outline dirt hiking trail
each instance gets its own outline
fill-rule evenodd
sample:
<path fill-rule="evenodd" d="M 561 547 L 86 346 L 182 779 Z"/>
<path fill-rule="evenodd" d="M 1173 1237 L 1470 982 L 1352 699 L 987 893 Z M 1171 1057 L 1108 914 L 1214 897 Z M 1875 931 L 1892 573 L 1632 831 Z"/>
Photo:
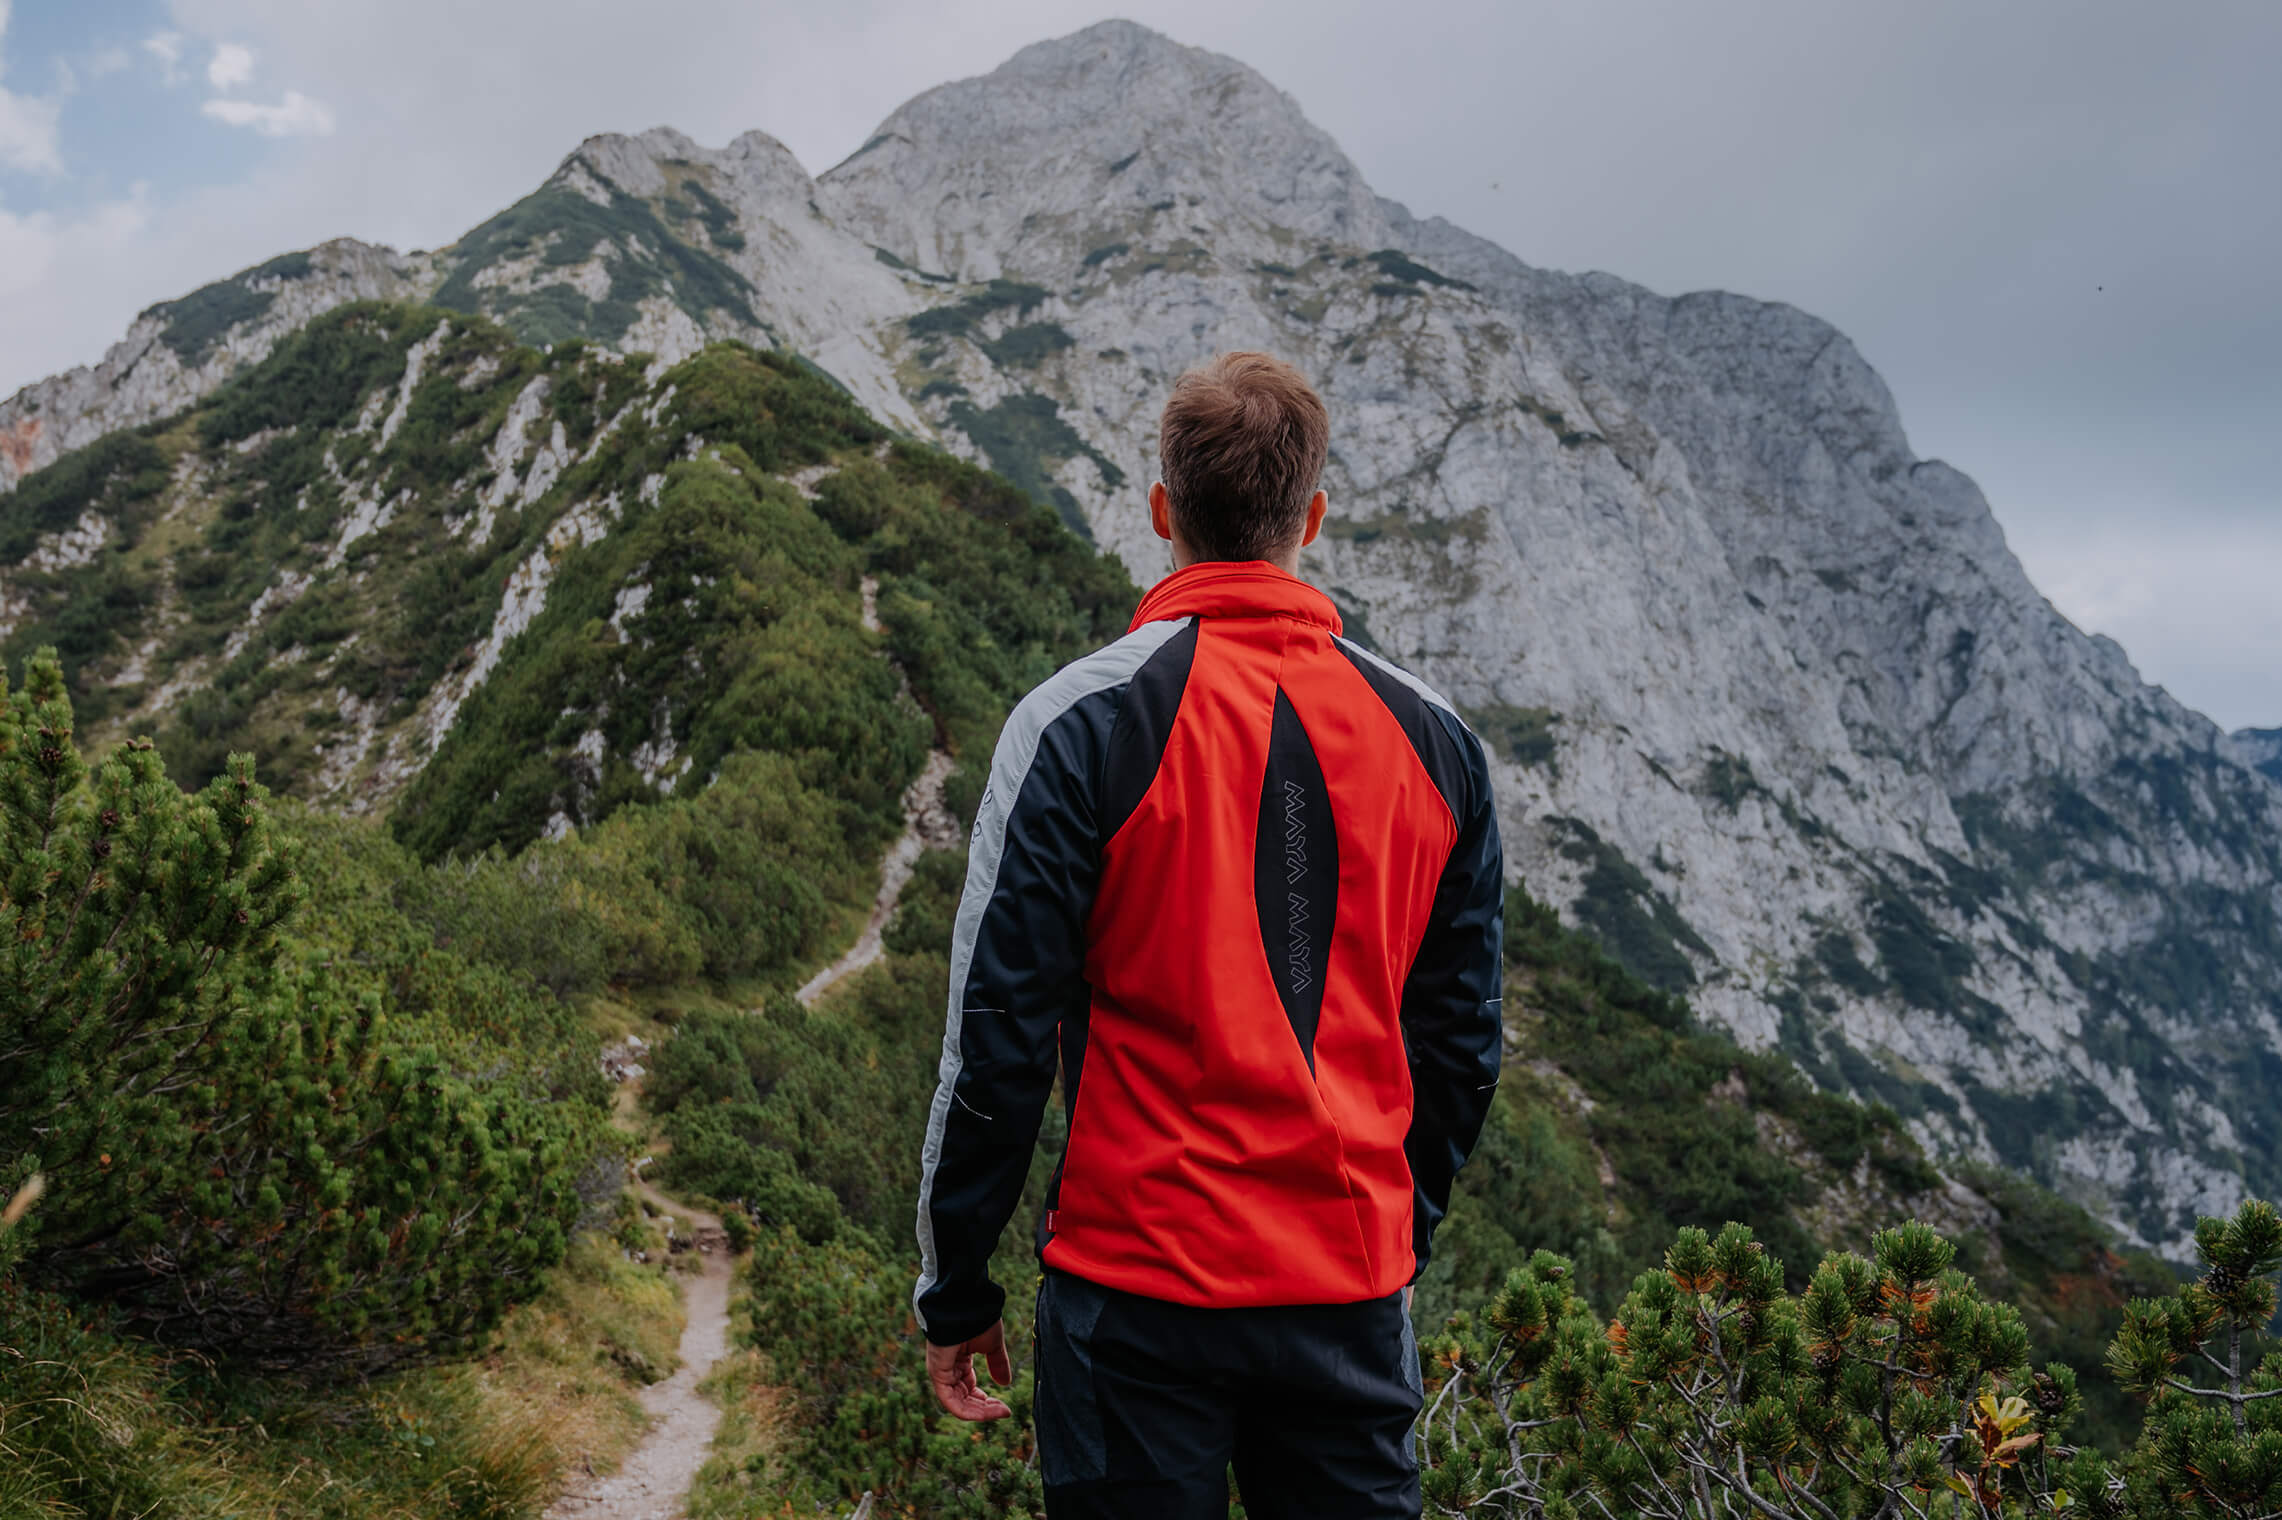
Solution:
<path fill-rule="evenodd" d="M 903 797 L 904 831 L 883 860 L 879 890 L 863 931 L 850 949 L 804 984 L 795 995 L 803 1005 L 812 1005 L 833 985 L 875 963 L 883 952 L 883 934 L 921 854 L 929 848 L 956 849 L 962 841 L 962 830 L 943 805 L 943 786 L 955 763 L 949 755 L 939 750 L 931 752 L 918 778 L 907 789 Z"/>
<path fill-rule="evenodd" d="M 634 1190 L 658 1211 L 691 1220 L 703 1273 L 685 1284 L 686 1326 L 678 1349 L 682 1365 L 670 1378 L 643 1390 L 638 1397 L 655 1422 L 619 1471 L 609 1478 L 588 1478 L 548 1509 L 544 1520 L 683 1520 L 687 1496 L 721 1421 L 721 1409 L 698 1393 L 698 1386 L 729 1351 L 729 1302 L 734 1263 L 718 1217 L 671 1200 L 639 1178 Z M 902 798 L 905 829 L 884 858 L 876 899 L 855 945 L 798 989 L 798 1001 L 811 1006 L 836 984 L 875 963 L 883 952 L 883 934 L 922 853 L 929 848 L 958 848 L 963 832 L 943 804 L 943 786 L 954 765 L 950 755 L 935 750 Z M 865 621 L 876 630 L 875 585 L 865 578 Z M 869 1520 L 872 1499 L 866 1494 L 851 1520 Z"/>
<path fill-rule="evenodd" d="M 956 849 L 963 843 L 963 830 L 943 804 L 943 787 L 956 762 L 944 750 L 932 750 L 919 775 L 901 797 L 905 829 L 882 862 L 880 886 L 866 924 L 853 947 L 799 988 L 796 996 L 803 1005 L 813 1005 L 830 987 L 876 962 L 883 950 L 883 932 L 922 853 L 929 848 Z M 860 583 L 860 624 L 875 635 L 884 632 L 877 608 L 878 580 L 867 574 Z M 897 665 L 896 675 L 903 698 L 916 710 L 919 705 L 904 671 Z"/>
<path fill-rule="evenodd" d="M 547 1510 L 545 1520 L 681 1520 L 692 1480 L 705 1459 L 722 1415 L 719 1407 L 698 1394 L 698 1385 L 729 1350 L 729 1297 L 734 1264 L 718 1217 L 674 1202 L 639 1180 L 635 1191 L 659 1210 L 690 1222 L 703 1271 L 685 1283 L 686 1325 L 678 1348 L 682 1365 L 672 1376 L 641 1391 L 639 1399 L 655 1422 L 619 1471 L 608 1478 L 586 1479 Z"/>

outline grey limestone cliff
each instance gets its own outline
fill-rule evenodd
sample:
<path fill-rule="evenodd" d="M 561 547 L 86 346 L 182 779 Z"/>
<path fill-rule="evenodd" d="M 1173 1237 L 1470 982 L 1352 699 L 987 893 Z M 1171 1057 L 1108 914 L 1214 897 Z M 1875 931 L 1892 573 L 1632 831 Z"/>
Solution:
<path fill-rule="evenodd" d="M 180 411 L 241 369 L 265 356 L 281 337 L 326 311 L 353 300 L 413 298 L 432 284 L 421 261 L 351 239 L 338 239 L 305 252 L 287 254 L 144 312 L 99 362 L 33 383 L 0 403 L 0 491 L 9 490 L 24 476 L 118 428 L 134 426 Z"/>

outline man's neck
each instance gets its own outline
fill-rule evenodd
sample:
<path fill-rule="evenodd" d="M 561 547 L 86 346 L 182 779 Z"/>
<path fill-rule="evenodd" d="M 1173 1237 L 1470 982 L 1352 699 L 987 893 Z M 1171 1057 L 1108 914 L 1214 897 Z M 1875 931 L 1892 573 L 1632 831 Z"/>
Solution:
<path fill-rule="evenodd" d="M 1173 569 L 1177 573 L 1199 563 L 1239 563 L 1235 561 L 1208 561 L 1191 553 L 1176 537 L 1172 550 Z M 1262 561 L 1297 578 L 1299 573 L 1299 546 L 1295 545 L 1283 554 L 1262 557 Z"/>

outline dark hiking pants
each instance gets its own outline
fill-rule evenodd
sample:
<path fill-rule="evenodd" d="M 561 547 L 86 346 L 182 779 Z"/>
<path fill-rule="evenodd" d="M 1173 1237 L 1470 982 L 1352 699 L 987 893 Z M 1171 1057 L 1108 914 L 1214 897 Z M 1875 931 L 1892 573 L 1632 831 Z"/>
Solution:
<path fill-rule="evenodd" d="M 1036 1425 L 1048 1512 L 1052 1520 L 1202 1520 L 1227 1516 L 1231 1464 L 1249 1520 L 1417 1520 L 1422 1506 L 1410 1430 L 1422 1403 L 1417 1351 L 1401 1296 L 1339 1306 L 1211 1309 L 1182 1306 L 1111 1290 L 1049 1269 L 1038 1292 Z"/>

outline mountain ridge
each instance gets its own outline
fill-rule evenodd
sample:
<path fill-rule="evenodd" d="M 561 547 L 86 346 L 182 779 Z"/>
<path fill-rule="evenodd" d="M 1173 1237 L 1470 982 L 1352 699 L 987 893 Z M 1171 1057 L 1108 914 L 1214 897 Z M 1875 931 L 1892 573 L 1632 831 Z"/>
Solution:
<path fill-rule="evenodd" d="M 2260 729 L 2245 728 L 2235 731 L 2232 737 L 2243 762 L 2282 782 L 2282 728 Z"/>
<path fill-rule="evenodd" d="M 1510 853 L 1531 888 L 1754 1048 L 1780 1048 L 1824 1084 L 1896 1104 L 1930 1146 L 2030 1168 L 2141 1241 L 2181 1252 L 2195 1212 L 2220 1213 L 2282 1171 L 2282 1115 L 2263 1093 L 2282 1046 L 2282 792 L 2253 749 L 2143 683 L 2114 643 L 2076 631 L 2034 590 L 1969 478 L 1910 452 L 1893 396 L 1839 332 L 1793 308 L 1720 293 L 1660 297 L 1607 274 L 1559 275 L 1378 196 L 1291 99 L 1248 68 L 1124 23 L 1103 23 L 914 98 L 850 157 L 814 178 L 763 132 L 710 151 L 669 129 L 588 139 L 537 192 L 443 250 L 413 258 L 326 244 L 296 273 L 264 266 L 196 296 L 218 317 L 271 297 L 199 353 L 178 312 L 153 307 L 103 366 L 40 383 L 0 406 L 0 489 L 89 433 L 168 415 L 311 315 L 371 285 L 481 311 L 533 341 L 588 339 L 671 362 L 720 336 L 802 354 L 891 426 L 996 466 L 1151 581 L 1165 564 L 1133 503 L 1165 385 L 1215 347 L 1274 348 L 1316 375 L 1334 414 L 1333 518 L 1302 570 L 1330 588 L 1355 628 L 1458 699 L 1496 748 Z M 81 517 L 46 525 L 14 563 L 101 554 L 107 528 Z M 517 470 L 552 440 L 500 437 Z"/>

